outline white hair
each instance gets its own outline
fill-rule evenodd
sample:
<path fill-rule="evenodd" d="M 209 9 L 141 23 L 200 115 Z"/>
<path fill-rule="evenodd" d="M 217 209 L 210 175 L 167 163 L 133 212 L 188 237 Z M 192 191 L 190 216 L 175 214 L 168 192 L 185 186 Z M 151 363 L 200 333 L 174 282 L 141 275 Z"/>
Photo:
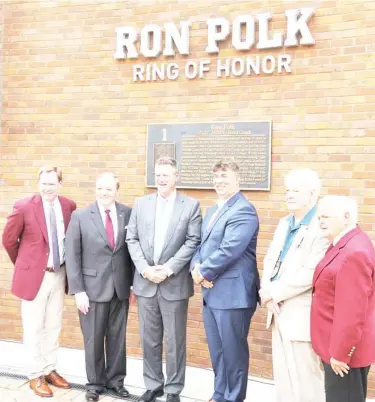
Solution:
<path fill-rule="evenodd" d="M 321 188 L 321 183 L 318 174 L 314 170 L 307 168 L 301 168 L 299 169 L 295 169 L 289 172 L 286 176 L 284 180 L 285 185 L 290 184 L 295 185 L 299 188 L 303 188 L 309 191 L 314 192 L 314 197 L 315 203 L 319 196 Z"/>
<path fill-rule="evenodd" d="M 319 210 L 322 211 L 318 213 L 321 215 L 324 215 L 324 211 L 327 209 L 331 212 L 333 212 L 335 216 L 340 216 L 344 217 L 345 213 L 349 215 L 349 220 L 350 224 L 357 224 L 358 218 L 358 208 L 356 200 L 346 196 L 340 195 L 327 195 L 322 198 L 319 202 Z"/>

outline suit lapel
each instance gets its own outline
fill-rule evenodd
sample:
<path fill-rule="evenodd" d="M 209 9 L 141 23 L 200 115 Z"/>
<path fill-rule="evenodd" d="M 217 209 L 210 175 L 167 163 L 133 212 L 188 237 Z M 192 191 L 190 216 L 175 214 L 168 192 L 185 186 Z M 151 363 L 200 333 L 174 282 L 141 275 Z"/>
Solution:
<path fill-rule="evenodd" d="M 216 224 L 229 209 L 242 197 L 242 193 L 238 192 L 229 199 L 223 206 L 217 214 L 207 231 L 207 226 L 210 221 L 210 220 L 208 220 L 205 226 L 205 232 L 201 234 L 203 235 L 202 238 L 201 244 L 202 243 L 207 240 L 213 228 Z M 211 219 L 213 214 L 212 215 L 211 213 L 210 218 Z"/>
<path fill-rule="evenodd" d="M 340 248 L 336 245 L 327 251 L 323 258 L 317 266 L 316 269 L 314 276 L 313 283 L 314 285 L 315 283 L 323 271 L 332 260 L 339 254 Z"/>
<path fill-rule="evenodd" d="M 42 199 L 40 195 L 36 195 L 33 202 L 33 209 L 44 238 L 47 244 L 49 243 L 48 239 L 48 235 L 46 222 L 45 213 L 44 211 Z"/>
<path fill-rule="evenodd" d="M 357 225 L 357 227 L 349 232 L 343 236 L 337 244 L 331 248 L 329 247 L 325 255 L 321 261 L 318 265 L 316 269 L 313 281 L 314 285 L 323 271 L 336 257 L 339 253 L 342 248 L 344 248 L 350 239 L 360 233 L 360 229 Z"/>
<path fill-rule="evenodd" d="M 91 207 L 90 214 L 93 221 L 98 231 L 107 245 L 109 246 L 108 238 L 105 229 L 102 219 L 97 202 L 95 202 Z"/>
<path fill-rule="evenodd" d="M 149 243 L 149 249 L 152 250 L 151 256 L 152 254 L 153 256 L 154 243 L 155 221 L 156 207 L 156 203 L 157 193 L 155 193 L 148 196 L 148 213 L 147 211 L 145 215 L 147 230 L 148 234 L 147 232 Z"/>
<path fill-rule="evenodd" d="M 207 239 L 213 228 L 218 221 L 229 209 L 229 208 L 228 204 L 225 204 L 219 211 L 216 215 L 213 221 L 210 225 L 208 229 L 207 230 L 207 225 L 208 225 L 211 219 L 213 214 L 215 214 L 217 210 L 216 208 L 212 215 L 211 214 L 210 219 L 205 226 L 205 230 L 203 234 L 202 243 Z"/>
<path fill-rule="evenodd" d="M 68 227 L 70 215 L 68 205 L 65 201 L 65 200 L 60 197 L 58 197 L 61 206 L 63 218 L 64 222 L 65 232 L 66 233 Z"/>
<path fill-rule="evenodd" d="M 166 232 L 165 239 L 161 255 L 170 242 L 174 233 L 180 219 L 180 217 L 184 208 L 184 201 L 177 192 L 175 202 L 173 208 L 172 214 L 170 218 L 169 224 Z"/>
<path fill-rule="evenodd" d="M 125 212 L 123 208 L 116 202 L 115 205 L 116 205 L 117 223 L 117 236 L 115 244 L 115 250 L 113 251 L 117 251 L 120 246 L 125 242 Z"/>

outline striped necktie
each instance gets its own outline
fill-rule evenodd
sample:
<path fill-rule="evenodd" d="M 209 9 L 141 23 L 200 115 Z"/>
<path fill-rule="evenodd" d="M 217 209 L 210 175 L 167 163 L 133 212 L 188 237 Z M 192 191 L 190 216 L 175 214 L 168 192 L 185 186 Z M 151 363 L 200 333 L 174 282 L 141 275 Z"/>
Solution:
<path fill-rule="evenodd" d="M 51 203 L 50 208 L 50 225 L 52 241 L 53 264 L 53 268 L 55 272 L 59 271 L 60 269 L 60 257 L 59 248 L 58 237 L 57 224 L 54 206 Z"/>

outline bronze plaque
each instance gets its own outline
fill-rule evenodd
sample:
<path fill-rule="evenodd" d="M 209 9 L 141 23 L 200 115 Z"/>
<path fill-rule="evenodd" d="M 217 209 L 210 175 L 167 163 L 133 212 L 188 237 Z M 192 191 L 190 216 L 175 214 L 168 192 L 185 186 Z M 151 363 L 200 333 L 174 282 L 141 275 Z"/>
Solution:
<path fill-rule="evenodd" d="M 146 186 L 154 187 L 154 165 L 157 158 L 161 156 L 173 156 L 177 161 L 180 173 L 179 188 L 191 188 L 195 189 L 212 188 L 212 169 L 214 164 L 221 159 L 229 157 L 233 158 L 240 167 L 240 186 L 242 190 L 270 190 L 271 158 L 271 121 L 252 121 L 244 122 L 192 123 L 188 124 L 156 124 L 148 125 L 147 172 Z"/>

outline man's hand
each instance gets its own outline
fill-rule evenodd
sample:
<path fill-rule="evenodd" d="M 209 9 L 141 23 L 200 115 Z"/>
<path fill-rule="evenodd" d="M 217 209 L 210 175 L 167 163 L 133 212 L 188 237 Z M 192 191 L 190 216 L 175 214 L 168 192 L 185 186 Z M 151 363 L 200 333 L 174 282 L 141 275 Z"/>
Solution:
<path fill-rule="evenodd" d="M 267 301 L 265 305 L 269 311 L 276 315 L 277 316 L 279 315 L 280 311 L 279 305 L 276 303 L 271 299 L 272 300 Z M 263 300 L 262 303 L 263 305 Z"/>
<path fill-rule="evenodd" d="M 76 305 L 79 311 L 80 311 L 85 315 L 88 313 L 90 305 L 89 304 L 89 299 L 86 293 L 87 292 L 82 292 L 75 294 Z"/>
<path fill-rule="evenodd" d="M 268 302 L 269 302 L 273 299 L 272 298 L 270 295 L 269 291 L 263 288 L 262 287 L 259 291 L 259 295 L 261 299 L 261 302 L 262 306 L 266 306 Z"/>
<path fill-rule="evenodd" d="M 192 272 L 192 277 L 195 284 L 197 285 L 201 284 L 204 280 L 204 279 L 201 275 L 199 271 L 200 264 L 198 263 L 196 263 Z"/>
<path fill-rule="evenodd" d="M 204 288 L 211 289 L 214 285 L 214 283 L 209 281 L 205 279 L 203 279 L 203 282 L 202 280 L 201 284 Z"/>
<path fill-rule="evenodd" d="M 137 300 L 135 295 L 131 289 L 130 293 L 129 300 L 130 305 L 136 305 L 136 300 Z"/>
<path fill-rule="evenodd" d="M 335 373 L 337 375 L 341 375 L 339 376 L 344 377 L 344 375 L 349 373 L 349 370 L 350 368 L 347 363 L 341 362 L 331 357 L 330 362 L 332 369 Z"/>
<path fill-rule="evenodd" d="M 144 274 L 145 277 L 152 282 L 158 284 L 164 281 L 167 277 L 167 273 L 162 269 L 159 270 L 154 266 L 148 268 Z"/>

